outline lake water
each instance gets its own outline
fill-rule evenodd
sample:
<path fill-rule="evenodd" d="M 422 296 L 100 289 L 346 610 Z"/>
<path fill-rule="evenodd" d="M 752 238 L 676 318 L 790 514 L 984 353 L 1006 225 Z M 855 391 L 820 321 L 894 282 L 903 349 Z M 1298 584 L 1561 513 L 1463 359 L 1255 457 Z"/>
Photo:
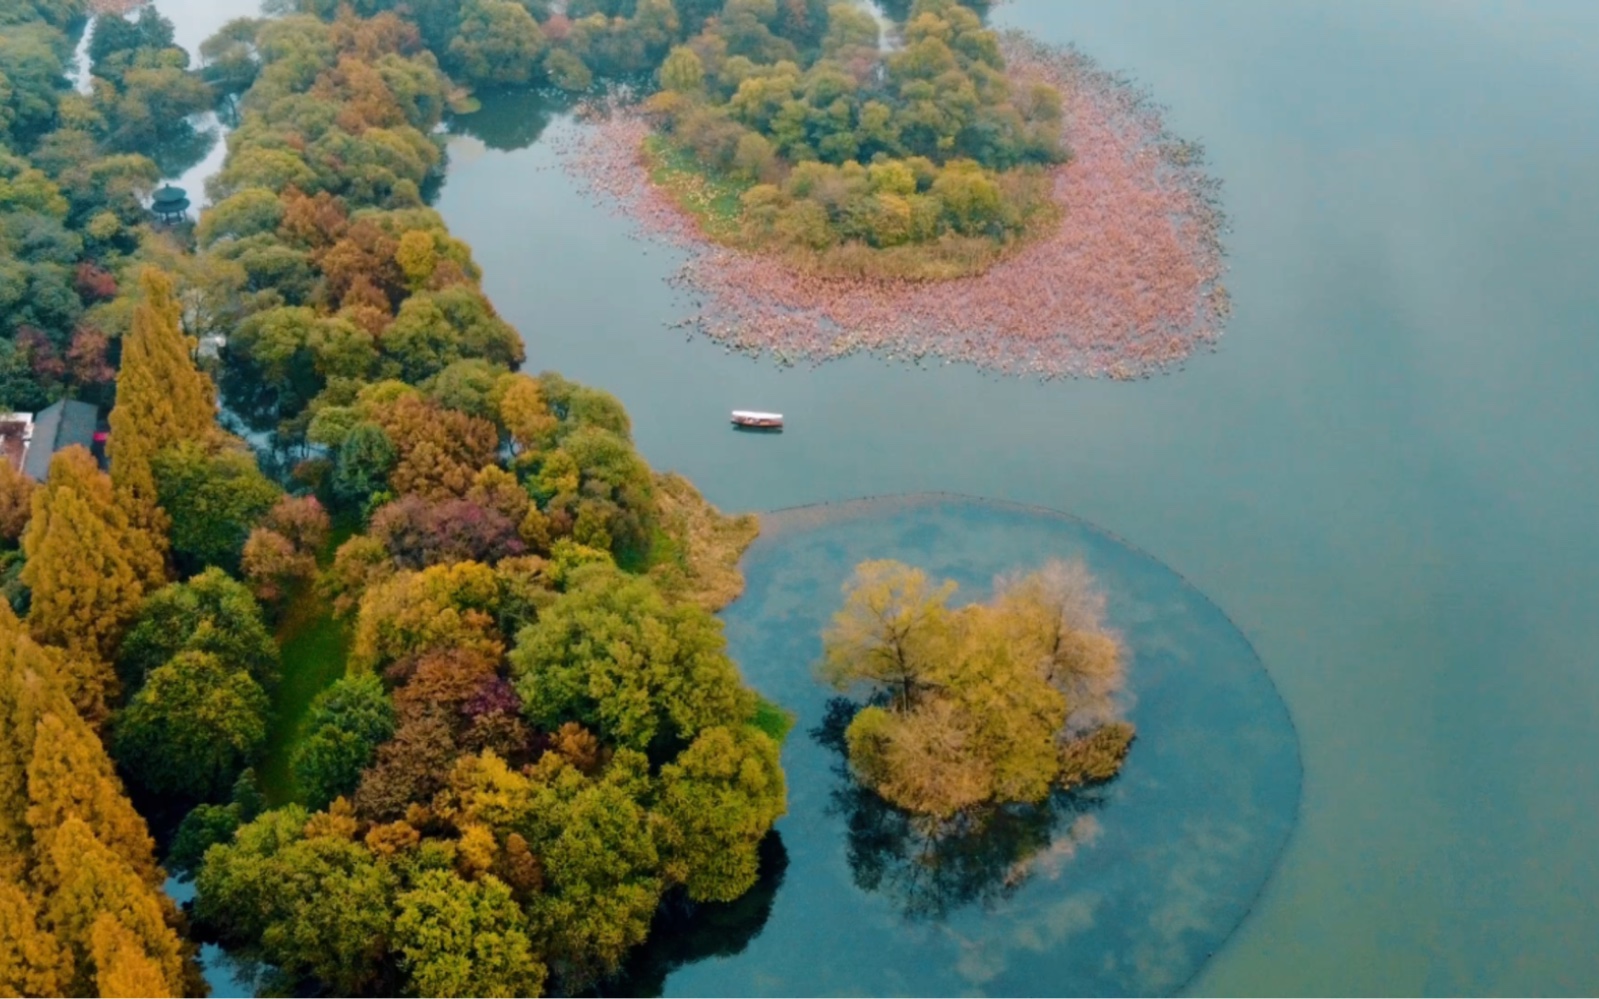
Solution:
<path fill-rule="evenodd" d="M 451 143 L 451 169 L 437 204 L 454 232 L 473 246 L 495 305 L 525 333 L 531 369 L 553 368 L 616 393 L 633 413 L 640 449 L 655 466 L 683 471 L 723 508 L 760 510 L 866 495 L 943 489 L 1068 510 L 1123 536 L 1173 567 L 1228 612 L 1259 652 L 1298 724 L 1305 774 L 1299 825 L 1258 907 L 1191 988 L 1200 993 L 1590 992 L 1599 987 L 1599 852 L 1594 847 L 1599 798 L 1599 669 L 1599 448 L 1599 185 L 1599 4 L 1565 0 L 1513 7 L 1488 0 L 1373 2 L 1016 0 L 995 19 L 1083 49 L 1150 87 L 1180 135 L 1203 141 L 1226 190 L 1234 319 L 1218 353 L 1197 357 L 1182 371 L 1139 383 L 1027 383 L 936 364 L 921 370 L 859 357 L 816 368 L 779 369 L 664 328 L 686 310 L 664 283 L 677 256 L 629 238 L 629 226 L 579 197 L 545 142 L 526 147 L 539 129 L 533 101 L 503 101 Z M 791 427 L 782 437 L 734 435 L 724 423 L 732 407 L 784 411 Z M 170 16 L 217 18 L 228 4 L 161 1 Z"/>
<path fill-rule="evenodd" d="M 750 924 L 752 939 L 736 953 L 688 963 L 664 982 L 667 995 L 1161 995 L 1185 985 L 1223 943 L 1257 900 L 1296 821 L 1302 774 L 1293 722 L 1257 655 L 1223 611 L 1161 563 L 1078 520 L 1030 508 L 938 494 L 797 508 L 766 516 L 762 535 L 744 558 L 747 592 L 724 613 L 730 651 L 756 689 L 792 712 L 797 722 L 783 749 L 790 813 L 776 825 L 788 860 L 765 921 Z M 1141 733 L 1115 782 L 1054 797 L 1048 808 L 1008 810 L 980 832 L 928 841 L 896 810 L 843 774 L 842 728 L 851 715 L 813 675 L 824 631 L 856 563 L 894 558 L 960 584 L 952 603 L 990 599 L 994 577 L 1055 559 L 1082 560 L 1107 598 L 1107 621 L 1122 637 L 1128 661 L 1127 717 Z"/>

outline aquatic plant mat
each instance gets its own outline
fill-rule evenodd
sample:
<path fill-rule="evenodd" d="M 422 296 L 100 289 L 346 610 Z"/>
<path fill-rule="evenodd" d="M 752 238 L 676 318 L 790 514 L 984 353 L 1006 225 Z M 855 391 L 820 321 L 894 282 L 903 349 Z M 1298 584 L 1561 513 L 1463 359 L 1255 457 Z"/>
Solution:
<path fill-rule="evenodd" d="M 1241 922 L 1274 869 L 1297 816 L 1302 770 L 1292 719 L 1255 651 L 1222 610 L 1161 562 L 1084 522 L 1058 513 L 949 495 L 919 495 L 795 509 L 762 516 L 763 533 L 744 557 L 747 592 L 723 614 L 733 655 L 758 691 L 797 715 L 782 755 L 790 786 L 790 812 L 776 827 L 788 859 L 764 926 L 745 927 L 742 950 L 679 967 L 665 980 L 669 995 L 901 994 L 1089 995 L 1171 993 L 1187 983 Z M 841 601 L 840 587 L 858 561 L 895 558 L 961 584 L 954 603 L 988 599 L 996 574 L 1038 566 L 1050 557 L 1082 558 L 1108 595 L 1108 619 L 1130 648 L 1130 717 L 1140 733 L 1121 776 L 1106 786 L 1004 815 L 983 833 L 929 844 L 900 815 L 851 790 L 826 734 L 831 692 L 813 679 L 822 629 Z"/>
<path fill-rule="evenodd" d="M 1202 149 L 1169 133 L 1160 108 L 1126 78 L 1106 72 L 1076 50 L 1052 48 L 1010 31 L 1001 38 L 1014 86 L 1044 81 L 1063 93 L 1071 161 L 1052 170 L 1059 221 L 978 275 L 926 282 L 820 276 L 763 253 L 727 248 L 712 237 L 730 224 L 726 192 L 707 188 L 681 198 L 652 182 L 646 147 L 652 128 L 627 102 L 592 104 L 580 115 L 588 124 L 551 135 L 565 168 L 592 197 L 633 220 L 645 236 L 685 249 L 689 258 L 672 281 L 693 299 L 695 312 L 681 323 L 739 351 L 790 361 L 818 362 L 863 350 L 894 359 L 936 357 L 1010 374 L 1034 377 L 1142 377 L 1180 365 L 1192 352 L 1215 346 L 1232 311 L 1225 287 L 1219 183 L 1204 171 Z"/>

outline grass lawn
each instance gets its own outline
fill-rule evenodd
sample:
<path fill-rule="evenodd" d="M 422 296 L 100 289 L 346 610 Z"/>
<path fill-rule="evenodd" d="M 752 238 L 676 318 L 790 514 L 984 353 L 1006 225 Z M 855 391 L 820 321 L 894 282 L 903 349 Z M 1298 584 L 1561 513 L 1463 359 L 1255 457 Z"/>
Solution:
<path fill-rule="evenodd" d="M 281 651 L 281 679 L 273 694 L 273 720 L 268 730 L 265 754 L 258 770 L 262 791 L 269 805 L 275 807 L 294 801 L 296 796 L 289 761 L 314 696 L 343 675 L 349 647 L 348 627 L 332 617 L 331 607 L 317 596 L 314 585 L 305 585 L 292 602 L 277 635 Z"/>
<path fill-rule="evenodd" d="M 350 646 L 349 626 L 334 619 L 330 603 L 318 596 L 315 581 L 306 581 L 294 596 L 275 635 L 280 648 L 282 678 L 273 693 L 272 720 L 268 730 L 265 751 L 257 772 L 264 797 L 271 808 L 290 803 L 297 798 L 289 763 L 310 706 L 315 696 L 343 675 Z M 330 563 L 337 547 L 355 533 L 357 525 L 342 518 L 335 522 L 331 538 L 318 560 L 324 567 Z"/>

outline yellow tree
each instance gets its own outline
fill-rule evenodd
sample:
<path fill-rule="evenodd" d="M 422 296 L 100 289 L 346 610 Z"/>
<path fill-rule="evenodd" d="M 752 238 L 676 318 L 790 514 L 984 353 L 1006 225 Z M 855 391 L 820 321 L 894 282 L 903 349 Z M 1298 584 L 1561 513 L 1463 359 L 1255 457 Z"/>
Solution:
<path fill-rule="evenodd" d="M 31 515 L 31 497 L 37 485 L 7 460 L 0 460 L 0 542 L 15 543 L 20 539 Z"/>
<path fill-rule="evenodd" d="M 58 829 L 52 843 L 52 865 L 62 873 L 61 881 L 46 894 L 45 920 L 58 942 L 73 956 L 74 976 L 64 991 L 74 994 L 177 996 L 184 994 L 186 947 L 168 923 L 176 914 L 171 903 L 95 836 L 84 820 L 72 815 Z"/>
<path fill-rule="evenodd" d="M 910 710 L 920 689 L 935 684 L 939 667 L 947 656 L 950 633 L 950 613 L 946 605 L 956 586 L 951 580 L 934 586 L 924 571 L 890 560 L 862 562 L 844 586 L 845 603 L 823 636 L 824 656 L 821 666 L 823 677 L 842 690 L 863 683 L 885 687 L 893 693 L 899 712 Z"/>
<path fill-rule="evenodd" d="M 142 298 L 135 310 L 130 331 L 124 339 L 121 366 L 117 383 L 117 402 L 109 418 L 111 430 L 109 449 L 113 481 L 135 527 L 147 537 L 135 540 L 132 558 L 146 585 L 164 581 L 164 559 L 168 521 L 158 502 L 152 460 L 158 451 L 183 441 L 203 439 L 215 425 L 214 389 L 209 379 L 195 367 L 187 340 L 180 327 L 181 310 L 170 275 L 147 266 L 140 276 Z"/>
<path fill-rule="evenodd" d="M 38 902 L 19 884 L 13 883 L 0 876 L 0 995 L 57 995 L 63 992 L 63 979 L 71 974 L 67 955 L 54 936 L 40 924 Z"/>
<path fill-rule="evenodd" d="M 144 822 L 125 795 L 97 736 L 77 715 L 58 681 L 62 653 L 37 645 L 9 609 L 0 604 L 0 994 L 179 995 L 194 982 L 190 951 L 174 930 L 177 910 L 159 890 L 165 875 L 155 862 L 152 842 Z"/>
<path fill-rule="evenodd" d="M 96 725 L 105 718 L 116 681 L 110 664 L 121 638 L 138 611 L 147 580 L 138 563 L 136 534 L 108 479 L 85 449 L 71 446 L 53 457 L 47 482 L 33 497 L 33 516 L 22 541 L 27 558 L 21 578 L 32 590 L 28 626 L 35 640 L 64 649 L 69 656 L 62 678 L 67 694 L 83 717 Z"/>

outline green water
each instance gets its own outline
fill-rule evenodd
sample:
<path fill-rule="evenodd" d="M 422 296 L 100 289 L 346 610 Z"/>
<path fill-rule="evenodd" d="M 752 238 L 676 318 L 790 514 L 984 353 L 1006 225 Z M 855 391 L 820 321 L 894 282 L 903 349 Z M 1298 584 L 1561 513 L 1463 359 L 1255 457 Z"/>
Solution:
<path fill-rule="evenodd" d="M 486 291 L 527 337 L 530 362 L 614 390 L 629 407 L 649 461 L 685 473 L 726 509 L 763 509 L 863 495 L 939 488 L 1045 505 L 1087 517 L 1166 561 L 1226 610 L 1258 650 L 1298 724 L 1306 778 L 1299 826 L 1258 907 L 1191 988 L 1202 993 L 1591 992 L 1599 988 L 1599 853 L 1593 846 L 1599 798 L 1599 671 L 1599 522 L 1595 426 L 1599 426 L 1599 186 L 1599 6 L 1586 2 L 1193 0 L 1014 0 L 996 19 L 1084 49 L 1153 90 L 1178 133 L 1204 141 L 1225 187 L 1235 317 L 1219 352 L 1150 382 L 1028 384 L 948 366 L 919 371 L 860 357 L 813 369 L 780 370 L 663 328 L 685 311 L 664 284 L 675 257 L 627 238 L 628 226 L 581 199 L 545 144 L 507 152 L 458 136 L 438 208 L 484 266 Z M 783 410 L 791 426 L 781 438 L 732 435 L 724 420 L 733 407 Z M 535 105 L 478 129 L 501 146 L 533 141 Z M 207 16 L 228 5 L 161 0 Z"/>

